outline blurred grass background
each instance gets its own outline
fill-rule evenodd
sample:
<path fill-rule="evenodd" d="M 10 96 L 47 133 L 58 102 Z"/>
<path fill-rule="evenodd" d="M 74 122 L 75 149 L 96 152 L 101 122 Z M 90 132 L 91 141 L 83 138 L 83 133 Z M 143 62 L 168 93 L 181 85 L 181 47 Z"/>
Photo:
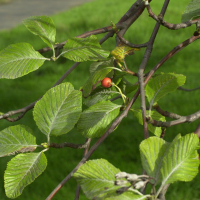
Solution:
<path fill-rule="evenodd" d="M 110 21 L 117 22 L 124 13 L 128 10 L 131 5 L 130 1 L 110 0 L 97 0 L 52 16 L 57 30 L 56 42 L 61 42 L 87 31 L 110 25 Z M 63 58 L 60 58 L 56 63 L 46 62 L 40 69 L 25 76 L 14 80 L 0 79 L 0 112 L 4 112 L 21 108 L 26 106 L 40 97 L 67 71 L 73 63 Z M 143 128 L 138 123 L 131 112 L 126 119 L 124 119 L 116 131 L 110 135 L 91 157 L 91 159 L 102 158 L 106 159 L 121 170 L 130 173 L 142 174 L 142 168 L 139 155 L 139 144 L 143 139 Z M 71 170 L 75 167 L 82 157 L 83 150 L 76 150 L 65 148 L 63 149 L 50 149 L 46 154 L 48 161 L 48 166 L 44 173 L 40 176 L 30 185 L 25 188 L 22 195 L 16 199 L 25 200 L 45 199 L 63 178 L 69 174 Z M 185 86 L 187 88 L 193 88 L 200 85 L 199 76 L 200 71 L 199 62 L 199 47 L 200 41 L 196 41 L 180 52 L 162 66 L 157 73 L 162 72 L 173 72 L 186 75 L 187 79 Z M 180 43 L 192 36 L 195 29 L 195 25 L 186 29 L 174 31 L 161 27 L 159 33 L 156 38 L 152 55 L 147 66 L 146 73 L 150 69 L 171 50 Z M 190 93 L 179 91 L 169 94 L 164 98 L 159 101 L 159 105 L 165 110 L 177 113 L 181 115 L 188 115 L 193 113 L 199 109 L 200 101 L 199 102 L 200 95 L 198 90 Z M 0 32 L 0 51 L 10 44 L 25 42 L 32 44 L 35 49 L 39 49 L 46 46 L 39 37 L 32 35 L 22 24 L 13 29 Z M 192 182 L 186 183 L 181 182 L 172 184 L 169 188 L 166 198 L 168 200 L 194 200 L 200 197 L 200 175 L 198 175 Z M 155 21 L 148 17 L 147 10 L 142 15 L 126 34 L 125 38 L 131 42 L 137 44 L 147 42 L 155 25 Z M 165 20 L 172 23 L 180 23 L 182 14 L 186 6 L 191 0 L 174 1 L 171 1 L 165 16 Z M 85 62 L 78 66 L 65 80 L 72 83 L 77 90 L 89 77 L 89 70 L 90 62 Z M 6 120 L 0 121 L 0 130 L 12 125 L 23 124 L 32 128 L 39 144 L 46 141 L 45 136 L 38 130 L 32 117 L 32 111 L 29 111 L 20 121 L 13 123 L 7 122 Z M 199 120 L 190 124 L 183 124 L 173 127 L 167 128 L 165 139 L 170 142 L 179 132 L 183 135 L 194 131 L 199 122 Z M 66 199 L 74 199 L 76 184 L 75 180 L 71 179 L 55 196 L 53 199 L 57 200 Z M 74 129 L 71 132 L 63 136 L 51 138 L 51 142 L 59 143 L 64 142 L 82 143 L 86 140 Z M 3 183 L 3 175 L 6 168 L 6 164 L 12 157 L 0 158 L 0 200 L 5 200 L 9 199 L 5 195 Z M 128 65 L 131 70 L 137 71 L 142 59 L 145 50 L 141 50 L 133 55 L 126 59 Z M 163 1 L 158 1 L 154 0 L 151 4 L 154 13 L 159 14 Z M 113 38 L 103 44 L 103 48 L 111 50 L 115 47 L 115 38 Z M 133 107 L 140 108 L 139 98 Z M 87 198 L 81 192 L 80 200 L 84 200 Z M 130 81 L 134 82 L 138 80 L 131 77 Z M 51 56 L 51 53 L 47 53 L 46 56 Z M 99 40 L 103 35 L 98 36 Z M 96 140 L 95 138 L 92 145 Z"/>

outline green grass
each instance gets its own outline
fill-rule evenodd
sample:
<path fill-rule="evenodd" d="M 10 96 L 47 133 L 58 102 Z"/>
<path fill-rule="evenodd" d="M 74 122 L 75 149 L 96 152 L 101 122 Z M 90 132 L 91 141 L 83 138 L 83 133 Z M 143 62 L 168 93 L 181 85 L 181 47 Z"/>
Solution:
<path fill-rule="evenodd" d="M 0 79 L 0 111 L 5 112 L 12 110 L 21 108 L 36 100 L 46 92 L 73 63 L 62 58 L 55 63 L 46 62 L 40 69 L 21 78 L 13 80 Z M 99 0 L 74 8 L 68 11 L 52 16 L 57 29 L 57 42 L 61 42 L 84 32 L 109 25 L 110 21 L 117 22 L 130 6 L 130 1 L 110 0 Z M 91 159 L 100 158 L 105 158 L 121 170 L 131 173 L 142 173 L 142 169 L 140 160 L 138 147 L 143 138 L 143 129 L 137 122 L 131 112 L 126 119 L 124 119 L 116 131 L 110 135 L 91 157 Z M 48 165 L 46 171 L 31 184 L 25 188 L 22 195 L 16 199 L 25 200 L 45 199 L 55 187 L 76 165 L 81 158 L 83 150 L 64 149 L 51 149 L 46 153 L 48 161 Z M 184 87 L 191 88 L 199 86 L 199 75 L 200 71 L 199 64 L 199 41 L 197 41 L 177 54 L 160 68 L 158 72 L 173 72 L 186 75 L 188 79 Z M 146 72 L 150 69 L 164 56 L 177 45 L 191 36 L 195 30 L 194 26 L 187 29 L 174 31 L 161 27 L 155 43 L 152 55 L 147 67 Z M 195 91 L 191 93 L 181 91 L 177 91 L 168 95 L 159 102 L 161 108 L 182 115 L 188 115 L 198 110 L 200 104 L 199 97 L 200 99 L 199 91 Z M 40 38 L 29 33 L 23 25 L 21 25 L 13 29 L 0 32 L 0 50 L 13 43 L 26 42 L 32 44 L 36 50 L 46 46 L 40 39 Z M 166 199 L 171 200 L 194 200 L 200 197 L 200 174 L 192 182 L 186 183 L 176 183 L 170 186 Z M 133 43 L 143 43 L 147 41 L 155 24 L 145 11 L 144 13 L 125 35 L 126 39 Z M 87 61 L 75 69 L 65 81 L 71 82 L 77 90 L 86 81 L 89 74 L 88 70 L 91 63 Z M 180 23 L 181 14 L 190 0 L 178 1 L 173 0 L 168 8 L 165 19 L 172 23 Z M 29 111 L 21 121 L 12 124 L 6 121 L 0 121 L 0 130 L 12 125 L 19 124 L 24 124 L 32 128 L 39 144 L 46 141 L 44 135 L 40 133 L 32 118 L 32 111 Z M 166 140 L 170 141 L 179 133 L 186 134 L 194 131 L 199 121 L 189 124 L 183 124 L 167 129 L 166 134 Z M 71 179 L 54 197 L 55 200 L 68 199 L 74 199 L 76 184 L 75 180 Z M 59 143 L 64 142 L 83 143 L 85 139 L 74 129 L 69 134 L 53 138 L 50 141 Z M 137 71 L 143 57 L 144 49 L 127 58 L 127 64 L 133 71 Z M 6 157 L 0 159 L 0 200 L 7 200 L 3 187 L 3 173 L 6 168 L 6 164 L 10 157 Z M 158 15 L 163 2 L 154 0 L 152 3 L 152 10 Z M 115 38 L 112 38 L 102 46 L 105 48 L 111 50 L 115 47 Z M 84 200 L 87 198 L 81 193 L 80 200 Z M 134 107 L 139 108 L 139 99 Z M 134 82 L 138 80 L 135 78 L 132 79 L 128 79 Z M 103 35 L 98 36 L 100 39 Z M 50 56 L 49 52 L 46 56 Z"/>

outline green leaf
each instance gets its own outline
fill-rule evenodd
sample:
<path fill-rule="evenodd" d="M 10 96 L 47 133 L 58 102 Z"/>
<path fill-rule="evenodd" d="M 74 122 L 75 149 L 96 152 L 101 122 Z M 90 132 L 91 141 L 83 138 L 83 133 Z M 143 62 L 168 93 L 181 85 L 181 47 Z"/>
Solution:
<path fill-rule="evenodd" d="M 96 36 L 92 35 L 86 38 L 75 38 L 77 37 L 68 40 L 64 46 L 64 51 L 60 54 L 67 58 L 76 62 L 81 62 L 89 60 L 91 61 L 95 61 L 104 59 L 108 57 L 110 53 L 111 52 L 102 49 L 101 46 L 98 41 Z"/>
<path fill-rule="evenodd" d="M 181 86 L 185 83 L 186 77 L 183 75 L 171 73 L 166 74 L 162 73 L 152 78 L 147 84 L 145 88 L 145 93 L 150 104 L 150 107 L 154 104 L 161 98 L 167 94 L 175 90 L 180 86 Z"/>
<path fill-rule="evenodd" d="M 193 179 L 196 175 L 198 171 L 199 162 L 198 159 L 198 155 L 196 149 L 198 145 L 198 137 L 194 134 L 188 134 L 182 138 L 180 134 L 175 137 L 175 139 L 170 143 L 169 143 L 160 138 L 156 137 L 151 137 L 141 142 L 140 147 L 140 151 L 142 163 L 143 167 L 149 176 L 154 177 L 156 184 L 162 182 L 162 185 L 176 181 L 189 181 Z"/>
<path fill-rule="evenodd" d="M 31 16 L 23 21 L 24 24 L 29 31 L 34 34 L 39 36 L 51 49 L 54 49 L 55 37 L 56 33 L 56 29 L 53 21 L 50 17 L 44 16 Z"/>
<path fill-rule="evenodd" d="M 49 136 L 58 136 L 62 134 L 64 134 L 70 131 L 74 126 L 77 122 L 80 116 L 82 109 L 82 95 L 80 91 L 76 90 L 74 90 L 73 86 L 69 83 L 63 83 L 49 90 L 42 98 L 42 99 L 37 102 L 34 108 L 33 115 L 37 125 L 42 132 L 49 138 Z"/>
<path fill-rule="evenodd" d="M 148 130 L 154 134 L 155 135 L 159 137 L 160 137 L 160 136 L 162 132 L 162 131 L 161 127 L 156 127 L 151 124 L 148 124 Z M 151 111 L 151 113 L 150 117 L 155 120 L 158 121 L 166 122 L 164 121 L 166 121 L 164 116 L 163 116 L 157 112 L 155 111 Z M 131 110 L 136 118 L 137 118 L 140 124 L 143 125 L 142 111 L 139 109 L 131 109 Z M 147 109 L 147 116 L 149 112 Z"/>
<path fill-rule="evenodd" d="M 115 186 L 114 183 L 115 179 L 115 175 L 120 172 L 120 170 L 116 168 L 106 160 L 102 159 L 99 159 L 95 160 L 91 160 L 82 165 L 73 176 L 81 187 L 84 193 L 88 199 L 94 199 L 98 200 L 102 199 L 109 200 L 129 200 L 133 199 L 135 200 L 141 198 L 141 196 L 137 195 L 132 192 L 129 191 L 125 192 L 121 195 L 117 194 L 116 190 L 120 188 L 120 186 Z"/>
<path fill-rule="evenodd" d="M 31 72 L 36 70 L 43 64 L 45 60 L 48 60 L 46 58 L 36 51 L 35 51 L 31 45 L 27 43 L 17 43 L 19 44 L 14 44 L 9 46 L 0 52 L 0 78 L 14 79 L 25 75 Z"/>
<path fill-rule="evenodd" d="M 16 153 L 21 153 L 29 151 L 33 151 L 35 150 L 37 146 L 36 143 L 36 139 L 32 134 L 32 130 L 29 128 L 25 126 L 21 125 L 17 125 L 15 126 L 11 126 L 1 131 L 0 132 L 0 157 L 6 156 L 13 155 Z"/>
<path fill-rule="evenodd" d="M 8 162 L 7 168 L 4 175 L 5 186 L 5 190 L 7 197 L 11 198 L 15 198 L 19 196 L 20 196 L 24 188 L 35 180 L 45 169 L 47 165 L 47 160 L 45 155 L 42 151 L 38 153 L 32 153 L 20 154 L 11 159 L 12 160 Z"/>
<path fill-rule="evenodd" d="M 87 109 L 82 113 L 78 122 L 77 127 L 78 131 L 82 133 L 85 137 L 90 138 L 99 137 L 103 135 L 104 133 L 108 128 L 116 117 L 118 116 L 120 109 L 121 106 L 113 103 L 109 101 L 103 101 L 93 105 Z"/>
<path fill-rule="evenodd" d="M 196 150 L 196 146 L 197 147 L 199 143 L 199 139 L 196 134 L 191 133 L 193 134 L 188 134 L 175 142 L 170 147 L 167 153 L 163 159 L 163 164 L 161 169 L 162 177 L 162 185 L 166 185 L 166 184 L 175 182 L 176 181 L 190 181 L 197 175 L 198 171 L 199 163 L 198 154 Z"/>
<path fill-rule="evenodd" d="M 115 95 L 119 95 L 120 94 L 118 91 L 117 92 L 115 87 L 105 88 L 101 87 L 103 86 L 98 86 L 97 88 L 92 91 L 89 97 L 88 97 L 84 100 L 84 104 L 88 106 L 89 107 L 101 101 L 105 101 L 109 99 L 113 96 Z"/>
<path fill-rule="evenodd" d="M 161 166 L 163 157 L 164 156 L 169 145 L 169 143 L 168 143 L 162 139 L 154 136 L 142 141 L 140 145 L 140 152 L 143 169 L 147 172 L 147 174 L 155 179 L 154 183 L 155 182 L 157 183 L 161 182 L 160 171 Z"/>
<path fill-rule="evenodd" d="M 200 0 L 192 0 L 187 6 L 182 16 L 181 22 L 183 22 L 181 23 L 185 22 L 189 20 L 192 20 L 198 18 L 200 18 Z"/>
<path fill-rule="evenodd" d="M 105 66 L 101 66 L 100 68 L 91 75 L 87 81 L 83 86 L 82 88 L 83 94 L 84 97 L 88 97 L 88 96 L 91 92 L 93 87 L 95 87 L 95 83 L 96 84 L 100 81 L 104 79 L 108 73 L 112 71 L 115 68 L 113 67 Z"/>

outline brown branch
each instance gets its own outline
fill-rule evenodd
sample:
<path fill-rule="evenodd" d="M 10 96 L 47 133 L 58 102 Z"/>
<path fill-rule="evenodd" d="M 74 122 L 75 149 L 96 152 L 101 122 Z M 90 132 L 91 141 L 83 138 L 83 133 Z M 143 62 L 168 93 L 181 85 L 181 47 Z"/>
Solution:
<path fill-rule="evenodd" d="M 163 18 L 163 15 L 161 14 L 158 16 L 155 15 L 152 11 L 150 5 L 146 5 L 149 15 L 149 16 L 162 25 L 167 28 L 173 30 L 177 30 L 179 29 L 188 27 L 194 24 L 197 24 L 200 20 L 200 19 L 190 20 L 186 22 L 177 24 L 174 24 L 166 22 Z"/>
<path fill-rule="evenodd" d="M 158 22 L 155 26 L 155 27 L 148 43 L 147 50 L 146 48 L 145 54 L 143 58 L 142 62 L 139 68 L 138 75 L 138 80 L 140 88 L 141 106 L 143 121 L 144 137 L 145 139 L 149 137 L 148 126 L 148 125 L 146 121 L 146 107 L 145 98 L 145 94 L 144 85 L 145 87 L 144 78 L 144 71 L 148 62 L 149 58 L 150 58 L 153 47 L 154 42 L 159 29 L 160 25 Z M 161 14 L 164 16 L 165 13 L 169 3 L 169 0 L 165 0 L 163 7 L 162 6 Z"/>
<path fill-rule="evenodd" d="M 146 76 L 147 76 L 145 80 L 146 84 L 148 82 L 151 77 L 152 77 L 156 70 L 158 70 L 160 67 L 162 65 L 169 59 L 184 48 L 188 45 L 195 41 L 196 40 L 200 38 L 200 35 L 196 36 L 193 36 L 183 42 L 182 43 L 178 45 L 169 52 L 165 57 L 160 60 L 156 66 L 145 75 Z"/>
<path fill-rule="evenodd" d="M 48 146 L 54 148 L 62 148 L 69 147 L 75 149 L 84 149 L 88 147 L 88 142 L 87 142 L 84 144 L 76 144 L 64 142 L 65 143 L 55 144 L 57 143 L 52 143 Z"/>
<path fill-rule="evenodd" d="M 160 108 L 158 104 L 154 105 L 153 107 L 157 112 L 166 117 L 168 117 L 174 119 L 181 119 L 179 118 L 184 117 L 177 114 L 168 112 L 169 111 L 164 111 Z"/>
<path fill-rule="evenodd" d="M 160 127 L 169 127 L 179 124 L 186 123 L 186 122 L 190 123 L 200 118 L 200 110 L 198 111 L 197 112 L 187 116 L 182 117 L 179 119 L 173 121 L 169 121 L 165 122 L 153 120 L 154 119 L 149 119 L 147 118 L 148 123 L 152 124 L 153 126 Z"/>
<path fill-rule="evenodd" d="M 148 43 L 149 42 L 142 44 L 133 44 L 131 43 L 121 36 L 122 35 L 117 34 L 117 35 L 121 42 L 133 48 L 142 48 L 147 47 Z"/>

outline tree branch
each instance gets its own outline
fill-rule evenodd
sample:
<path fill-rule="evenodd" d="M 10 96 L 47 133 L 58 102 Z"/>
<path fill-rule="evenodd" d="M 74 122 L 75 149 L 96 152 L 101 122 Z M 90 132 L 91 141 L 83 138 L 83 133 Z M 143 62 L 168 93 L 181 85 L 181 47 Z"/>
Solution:
<path fill-rule="evenodd" d="M 161 122 L 163 121 L 158 121 L 151 119 L 147 118 L 148 123 L 152 124 L 153 126 L 160 127 L 169 127 L 179 124 L 186 123 L 186 122 L 190 123 L 200 118 L 200 110 L 198 111 L 197 112 L 187 116 L 182 117 L 179 119 L 173 121 Z"/>
<path fill-rule="evenodd" d="M 154 42 L 159 29 L 160 25 L 158 22 L 155 26 L 155 27 L 148 43 L 147 50 L 146 48 L 145 54 L 143 58 L 142 62 L 139 68 L 138 75 L 138 80 L 140 88 L 141 103 L 141 107 L 143 119 L 144 137 L 145 139 L 149 137 L 148 128 L 148 126 L 146 120 L 146 109 L 145 96 L 145 92 L 144 88 L 145 84 L 144 85 L 144 80 L 143 75 L 144 77 L 144 71 L 146 67 L 147 63 L 149 59 L 153 48 L 153 44 Z M 169 3 L 169 0 L 165 0 L 164 4 L 161 11 L 161 15 L 162 13 L 163 17 L 165 13 Z"/>
<path fill-rule="evenodd" d="M 48 146 L 54 148 L 62 148 L 69 147 L 75 149 L 86 149 L 88 147 L 88 143 L 91 143 L 89 142 L 91 141 L 88 142 L 88 140 L 83 144 L 77 144 L 69 143 L 65 142 L 60 144 L 52 143 Z"/>
<path fill-rule="evenodd" d="M 177 24 L 174 24 L 166 22 L 163 18 L 163 15 L 161 14 L 157 16 L 152 12 L 150 5 L 146 5 L 147 11 L 148 9 L 149 16 L 162 25 L 167 28 L 173 30 L 177 30 L 179 29 L 188 27 L 194 24 L 197 24 L 200 20 L 200 19 L 190 20 L 186 22 Z"/>
<path fill-rule="evenodd" d="M 177 114 L 168 112 L 169 111 L 164 111 L 160 108 L 158 104 L 157 104 L 154 106 L 153 107 L 157 112 L 166 117 L 168 117 L 174 119 L 181 119 L 179 118 L 184 117 Z"/>

